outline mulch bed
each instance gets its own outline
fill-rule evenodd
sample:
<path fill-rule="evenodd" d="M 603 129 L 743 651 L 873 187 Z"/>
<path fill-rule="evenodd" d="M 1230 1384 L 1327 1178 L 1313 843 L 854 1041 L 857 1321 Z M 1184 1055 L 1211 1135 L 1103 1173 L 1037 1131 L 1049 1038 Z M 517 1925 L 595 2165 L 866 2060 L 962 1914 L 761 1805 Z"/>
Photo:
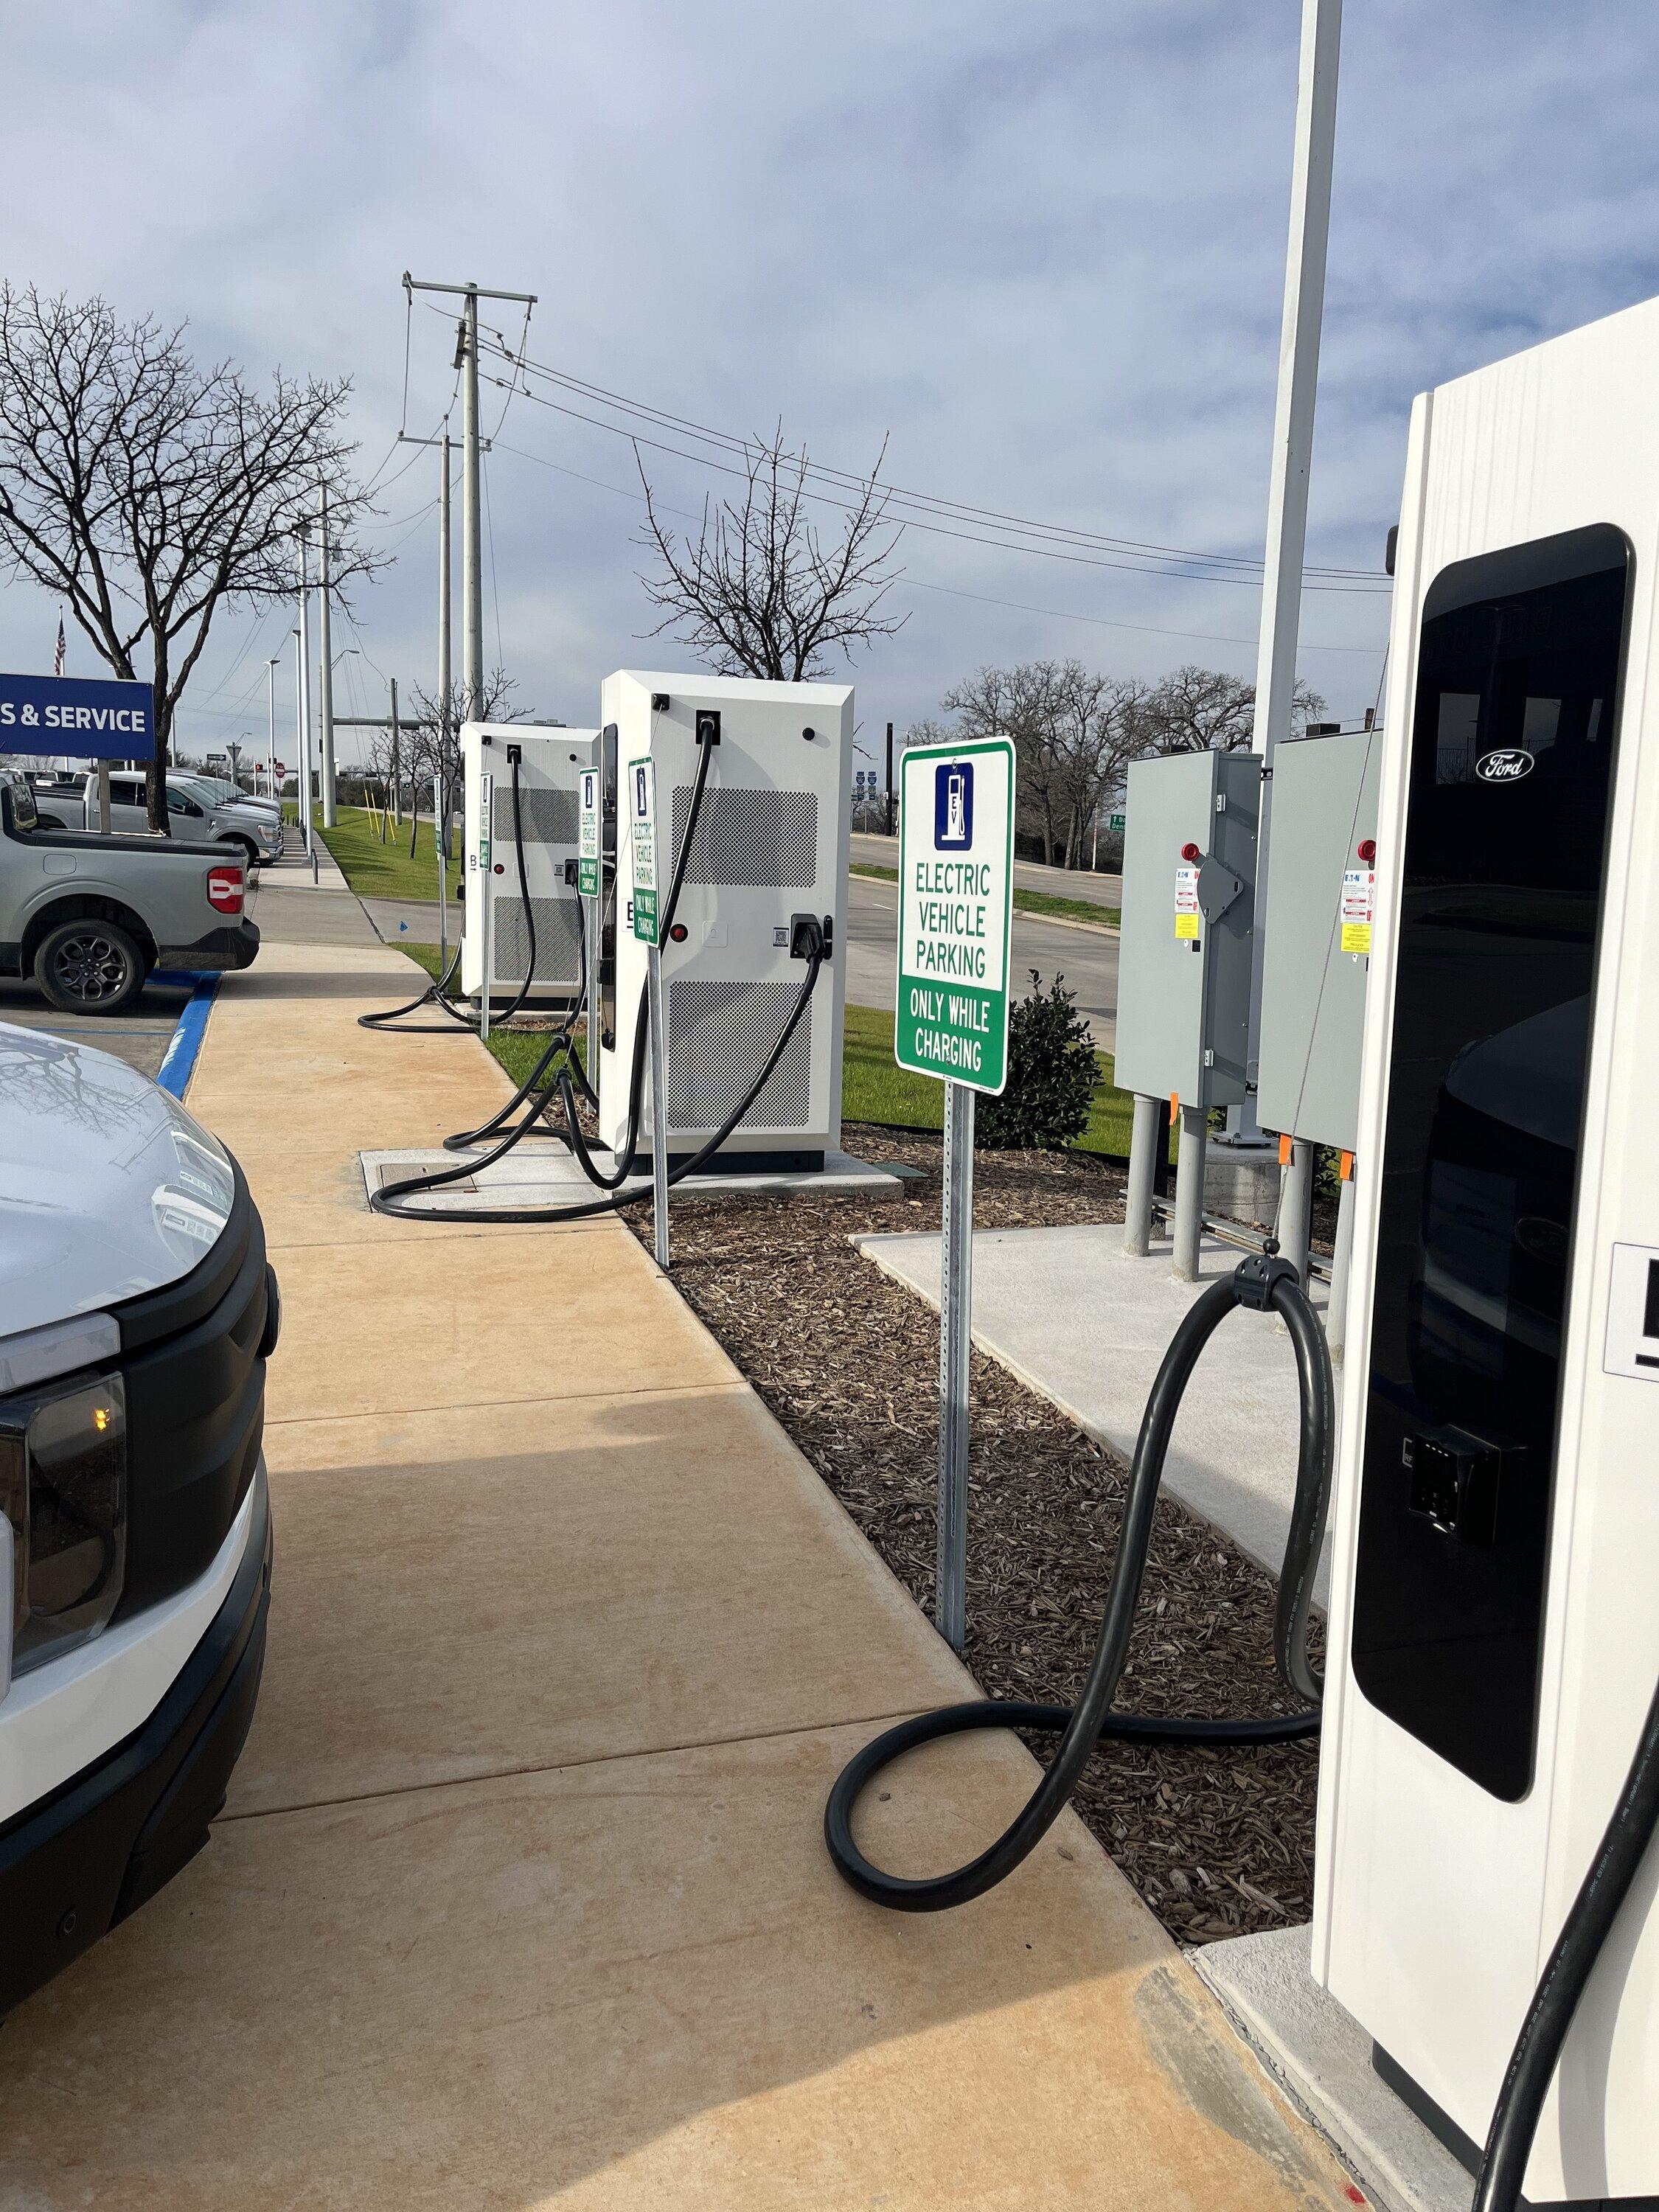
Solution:
<path fill-rule="evenodd" d="M 939 1327 L 936 1313 L 853 1249 L 853 1235 L 938 1229 L 941 1144 L 935 1136 L 848 1127 L 846 1146 L 863 1158 L 923 1170 L 898 1195 L 696 1200 L 673 1213 L 673 1280 L 920 1606 L 930 1609 L 933 1593 Z M 970 1378 L 972 1430 L 966 1660 L 988 1695 L 1054 1701 L 1074 1698 L 1088 1668 L 1117 1533 L 1125 1468 L 1038 1395 L 975 1352 Z M 1102 1747 L 1074 1801 L 1095 1835 L 1171 1934 L 1188 1945 L 1304 1921 L 1310 1916 L 1317 1749 L 1312 1743 L 1246 1748 Z M 1273 1665 L 1273 1579 L 1225 1539 L 1167 1498 L 1161 1503 L 1121 1702 L 1140 1711 L 1243 1717 L 1294 1710 Z M 975 1225 L 986 1229 L 1121 1219 L 1122 1170 L 1087 1154 L 978 1153 L 975 1164 Z M 631 1224 L 648 1242 L 649 1212 Z M 1031 1740 L 1043 1759 L 1053 1740 Z"/>

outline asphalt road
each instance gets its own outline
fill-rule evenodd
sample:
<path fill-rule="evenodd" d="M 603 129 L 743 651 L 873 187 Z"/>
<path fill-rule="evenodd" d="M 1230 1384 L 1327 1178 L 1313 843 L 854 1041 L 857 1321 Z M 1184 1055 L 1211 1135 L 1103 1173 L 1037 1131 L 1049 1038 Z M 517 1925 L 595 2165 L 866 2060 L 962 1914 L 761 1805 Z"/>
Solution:
<path fill-rule="evenodd" d="M 61 1013 L 51 1006 L 33 984 L 15 979 L 0 980 L 0 1022 L 95 1048 L 123 1060 L 153 1079 L 157 1074 L 179 1015 L 192 987 L 148 982 L 134 1008 L 114 1017 Z"/>
<path fill-rule="evenodd" d="M 1059 972 L 1075 993 L 1097 1042 L 1110 1050 L 1114 1042 L 1118 968 L 1118 937 L 1015 914 L 1012 984 L 1018 997 L 1029 988 L 1029 970 L 1035 966 L 1047 983 Z M 891 1008 L 895 995 L 897 906 L 897 886 L 854 876 L 849 880 L 846 994 L 848 1003 Z M 373 899 L 364 902 L 382 938 L 389 944 L 436 940 L 435 908 L 429 903 Z M 459 902 L 451 927 L 459 926 Z"/>
<path fill-rule="evenodd" d="M 1011 985 L 1016 998 L 1030 988 L 1029 969 L 1036 969 L 1047 986 L 1058 973 L 1077 995 L 1079 1009 L 1088 1019 L 1096 1042 L 1106 1050 L 1114 1048 L 1120 939 L 1116 936 L 1014 914 Z M 847 1000 L 850 1003 L 891 1009 L 895 1001 L 897 925 L 897 885 L 854 878 L 850 879 L 847 959 Z"/>
<path fill-rule="evenodd" d="M 1021 860 L 1015 863 L 1015 887 L 1109 907 L 1121 907 L 1121 875 L 1068 871 Z M 897 840 L 855 832 L 850 838 L 850 854 L 854 864 L 896 869 L 898 849 Z"/>

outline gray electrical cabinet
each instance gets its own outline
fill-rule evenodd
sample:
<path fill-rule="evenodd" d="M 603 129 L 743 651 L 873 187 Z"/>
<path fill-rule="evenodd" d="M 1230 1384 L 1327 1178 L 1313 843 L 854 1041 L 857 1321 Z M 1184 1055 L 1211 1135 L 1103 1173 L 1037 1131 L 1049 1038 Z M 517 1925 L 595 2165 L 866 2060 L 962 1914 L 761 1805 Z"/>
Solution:
<path fill-rule="evenodd" d="M 1261 791 L 1260 763 L 1255 754 L 1209 751 L 1139 763 L 1128 769 L 1115 1077 L 1121 1089 L 1205 1108 L 1237 1104 L 1246 1097 L 1252 929 Z"/>
<path fill-rule="evenodd" d="M 1264 925 L 1266 933 L 1256 1113 L 1263 1128 L 1350 1152 L 1357 1143 L 1362 1034 L 1373 923 L 1380 731 L 1283 742 L 1275 749 Z"/>

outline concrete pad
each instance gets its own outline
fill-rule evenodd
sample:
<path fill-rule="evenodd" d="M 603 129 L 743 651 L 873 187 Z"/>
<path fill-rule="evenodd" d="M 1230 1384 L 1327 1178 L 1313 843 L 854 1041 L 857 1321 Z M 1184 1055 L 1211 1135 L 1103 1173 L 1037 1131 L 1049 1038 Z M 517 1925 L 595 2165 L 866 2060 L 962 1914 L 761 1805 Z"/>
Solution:
<path fill-rule="evenodd" d="M 454 1184 L 440 1187 L 417 1198 L 423 1209 L 459 1217 L 490 1206 L 550 1206 L 583 1202 L 604 1195 L 587 1180 L 564 1139 L 550 1134 L 527 1139 L 500 1161 Z M 860 1160 L 843 1152 L 827 1152 L 822 1170 L 735 1174 L 705 1170 L 673 1187 L 671 1204 L 710 1195 L 776 1196 L 799 1194 L 820 1197 L 896 1191 L 911 1176 Z M 483 1146 L 466 1154 L 435 1149 L 365 1150 L 361 1156 L 364 1196 L 407 1176 L 439 1172 L 488 1155 Z M 626 1179 L 620 1190 L 630 1198 L 652 1188 L 649 1169 Z M 602 1152 L 599 1164 L 609 1169 L 612 1155 Z"/>
<path fill-rule="evenodd" d="M 1237 1266 L 1240 1252 L 1206 1238 L 1196 1285 L 1173 1280 L 1167 1249 L 1142 1260 L 1125 1259 L 1121 1224 L 976 1232 L 973 1256 L 973 1341 L 1126 1460 L 1133 1454 L 1148 1392 L 1176 1328 L 1203 1288 Z M 1275 1316 L 1238 1311 L 1229 1317 L 1202 1356 L 1182 1405 L 1167 1464 L 1167 1489 L 1276 1575 L 1281 1565 L 1294 1495 L 1299 1410 L 1294 1361 L 1285 1329 Z M 937 1234 L 861 1237 L 860 1249 L 937 1308 L 939 1297 L 939 1239 Z M 1322 1562 L 1316 1594 L 1327 1601 L 1328 1572 Z M 1323 1305 L 1324 1287 L 1314 1285 L 1314 1304 Z"/>
<path fill-rule="evenodd" d="M 487 1775 L 904 1713 L 976 1694 L 969 1678 L 747 1387 L 735 1382 L 716 1389 L 478 1407 L 413 1417 L 284 1423 L 268 1431 L 267 1453 L 282 1566 L 274 1585 L 267 1663 L 254 1729 L 231 1789 L 234 1812 L 262 1812 Z"/>
<path fill-rule="evenodd" d="M 1392 2212 L 1468 2212 L 1472 2186 L 1470 2173 L 1379 2078 L 1370 2063 L 1371 2039 L 1346 2011 L 1312 1981 L 1310 1971 L 1310 1930 L 1304 1927 L 1226 1940 L 1193 1954 L 1193 1963 L 1234 2022 L 1297 2106 L 1309 2114 L 1353 2170 L 1372 2202 Z"/>
<path fill-rule="evenodd" d="M 0 2129 L 11 2202 L 37 2212 L 106 2203 L 126 2212 L 560 2207 L 560 2212 L 848 2212 L 878 2205 L 886 2212 L 1308 2212 L 1346 2203 L 1337 2164 L 1281 2104 L 1194 1977 L 1075 1821 L 1064 1816 L 1016 1881 L 957 1915 L 891 1917 L 855 1898 L 832 1875 L 818 1833 L 823 1793 L 865 1731 L 843 1729 L 586 1765 L 222 1824 L 213 1844 L 167 1892 L 11 2018 L 0 2045 Z M 873 1847 L 907 1864 L 952 1859 L 987 1835 L 1035 1770 L 1006 1739 L 928 1753 L 871 1825 Z"/>
<path fill-rule="evenodd" d="M 485 1252 L 467 1240 L 420 1256 L 409 1243 L 292 1247 L 283 1258 L 283 1328 L 267 1378 L 267 1422 L 368 1414 L 400 1415 L 425 1409 L 585 1397 L 729 1383 L 737 1372 L 629 1232 L 609 1223 L 499 1240 Z"/>

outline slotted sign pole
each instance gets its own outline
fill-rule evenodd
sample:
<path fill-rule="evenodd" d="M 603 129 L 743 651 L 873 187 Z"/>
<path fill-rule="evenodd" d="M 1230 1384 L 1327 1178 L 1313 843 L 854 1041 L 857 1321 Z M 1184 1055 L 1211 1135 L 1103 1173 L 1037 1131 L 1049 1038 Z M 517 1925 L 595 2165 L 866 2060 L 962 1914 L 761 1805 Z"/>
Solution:
<path fill-rule="evenodd" d="M 936 1626 L 958 1654 L 964 1645 L 969 1441 L 969 1371 L 971 1327 L 973 1166 L 975 1094 L 1000 1094 L 1006 1080 L 1015 777 L 1013 746 L 1005 738 L 907 750 L 902 762 L 900 901 L 894 1059 L 900 1066 L 944 1082 L 944 1149 L 941 1265 L 940 1394 Z"/>
<path fill-rule="evenodd" d="M 649 756 L 629 763 L 630 802 L 633 842 L 633 926 L 635 936 L 647 947 L 647 986 L 652 1094 L 652 1141 L 655 1259 L 665 1273 L 670 1265 L 666 1129 L 667 1084 L 661 981 L 657 852 L 654 805 L 654 763 Z"/>

